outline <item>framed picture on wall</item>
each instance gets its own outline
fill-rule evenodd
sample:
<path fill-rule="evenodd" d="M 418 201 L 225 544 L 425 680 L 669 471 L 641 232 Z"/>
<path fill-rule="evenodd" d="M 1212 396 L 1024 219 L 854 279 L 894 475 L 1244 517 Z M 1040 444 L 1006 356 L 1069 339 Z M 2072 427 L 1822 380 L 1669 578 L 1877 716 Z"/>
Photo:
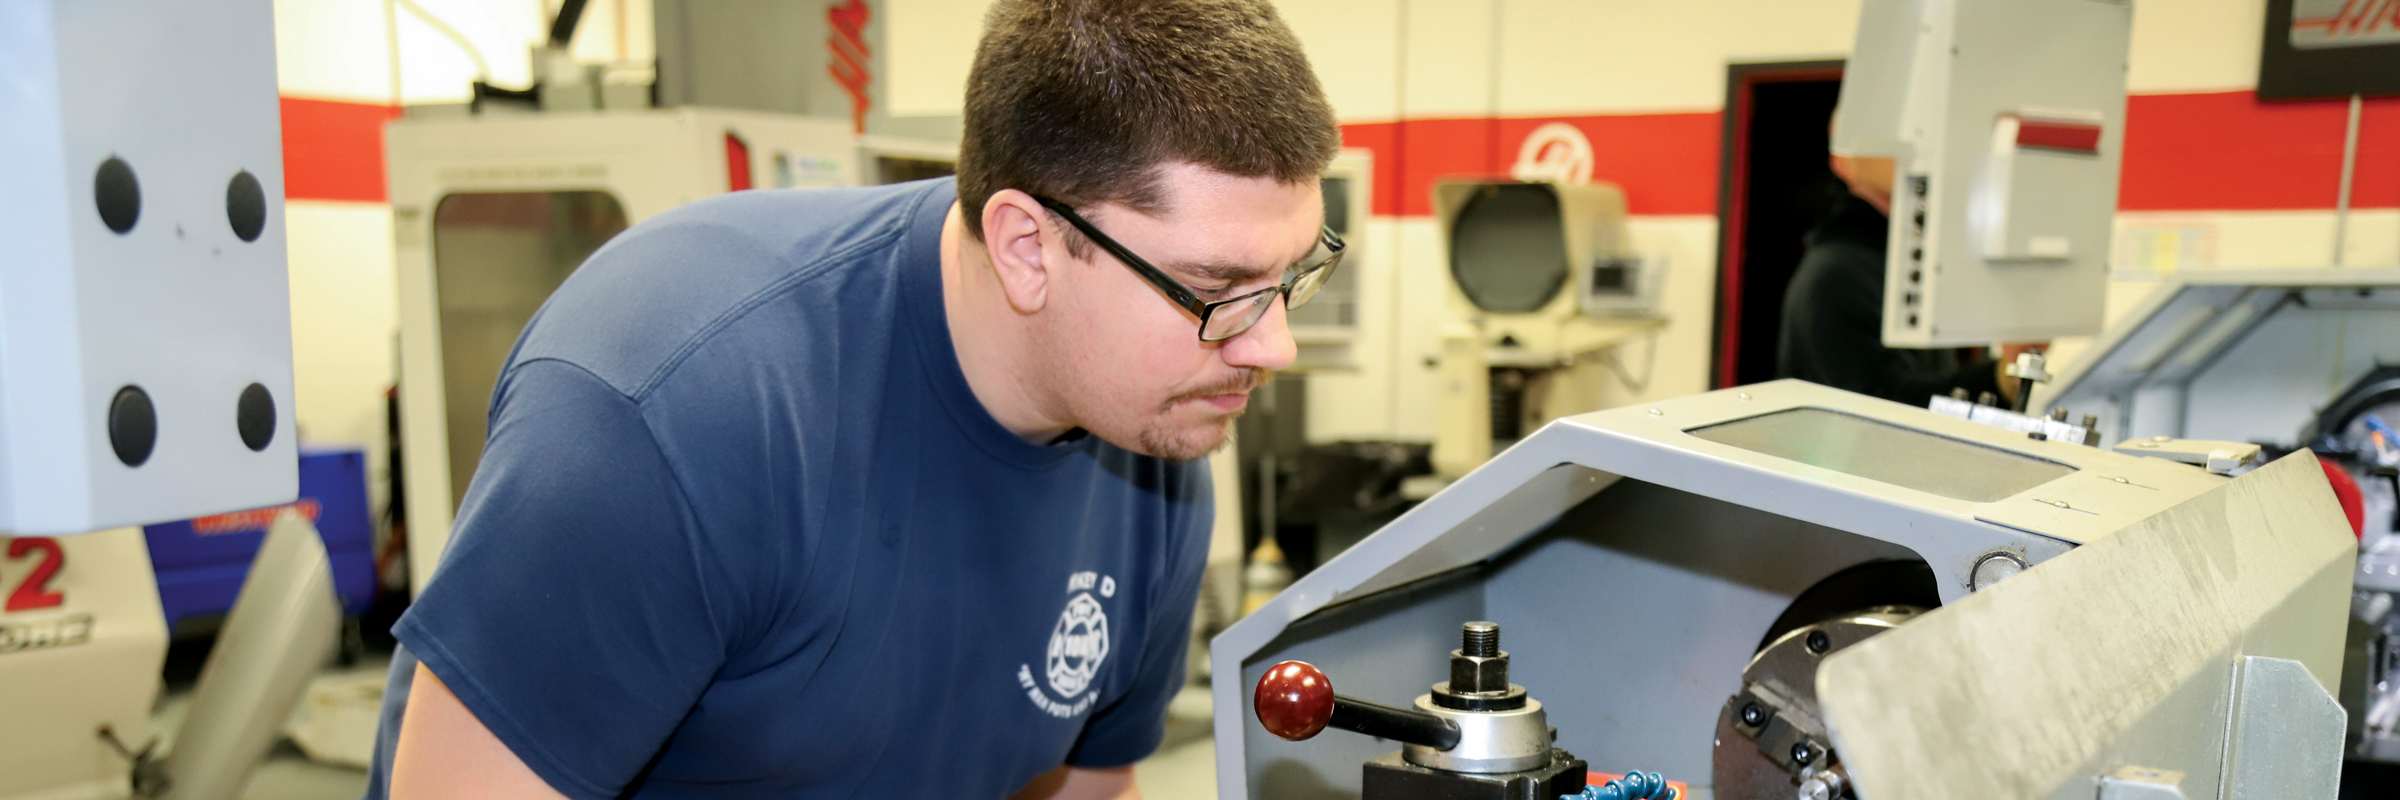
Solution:
<path fill-rule="evenodd" d="M 2373 95 L 2400 94 L 2400 2 L 2365 0 L 2268 0 L 2257 91 L 2260 100 L 2341 99 L 2354 94 Z"/>

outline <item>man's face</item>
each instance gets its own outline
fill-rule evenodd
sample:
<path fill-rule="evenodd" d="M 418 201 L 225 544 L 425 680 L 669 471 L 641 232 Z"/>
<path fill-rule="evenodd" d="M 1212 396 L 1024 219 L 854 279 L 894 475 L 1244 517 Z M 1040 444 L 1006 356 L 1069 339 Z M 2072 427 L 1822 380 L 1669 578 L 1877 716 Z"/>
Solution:
<path fill-rule="evenodd" d="M 1223 445 L 1250 392 L 1293 361 L 1295 350 L 1281 299 L 1249 330 L 1222 342 L 1200 342 L 1197 319 L 1106 252 L 1094 246 L 1080 261 L 1059 248 L 1060 269 L 1053 272 L 1049 301 L 1042 310 L 1043 360 L 1073 421 L 1094 435 L 1140 453 L 1175 460 L 1199 458 Z M 1109 203 L 1084 210 L 1083 216 L 1098 229 L 1211 302 L 1280 284 L 1289 268 L 1314 251 L 1322 221 L 1322 199 L 1316 182 L 1288 186 L 1269 178 L 1234 177 L 1188 163 L 1161 166 L 1167 209 L 1155 217 Z M 1052 218 L 1059 231 L 1069 226 Z"/>
<path fill-rule="evenodd" d="M 1894 186 L 1896 165 L 1894 158 L 1878 156 L 1855 156 L 1833 155 L 1830 160 L 1831 169 L 1848 187 L 1853 193 L 1887 216 Z"/>

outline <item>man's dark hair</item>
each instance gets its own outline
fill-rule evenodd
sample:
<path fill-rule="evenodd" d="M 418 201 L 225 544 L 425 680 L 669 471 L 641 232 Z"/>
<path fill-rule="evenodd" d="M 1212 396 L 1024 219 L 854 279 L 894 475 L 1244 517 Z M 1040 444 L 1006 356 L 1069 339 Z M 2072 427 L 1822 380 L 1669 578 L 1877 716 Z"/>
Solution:
<path fill-rule="evenodd" d="M 1109 201 L 1149 213 L 1163 212 L 1159 166 L 1184 161 L 1233 175 L 1298 183 L 1319 177 L 1339 148 L 1339 134 L 1328 102 L 1295 36 L 1264 0 L 1000 0 L 991 8 L 968 81 L 957 190 L 970 233 L 982 240 L 982 210 L 993 193 L 1012 188 L 1080 207 Z M 1079 258 L 1088 241 L 1069 236 Z"/>

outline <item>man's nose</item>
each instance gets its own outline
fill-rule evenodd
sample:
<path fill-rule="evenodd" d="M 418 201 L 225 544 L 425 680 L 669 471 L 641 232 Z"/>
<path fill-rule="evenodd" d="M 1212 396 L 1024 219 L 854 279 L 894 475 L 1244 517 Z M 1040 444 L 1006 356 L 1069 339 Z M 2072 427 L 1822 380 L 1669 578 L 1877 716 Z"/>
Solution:
<path fill-rule="evenodd" d="M 1287 323 L 1286 298 L 1279 297 L 1260 320 L 1241 334 L 1226 342 L 1220 353 L 1229 366 L 1264 369 L 1271 372 L 1285 370 L 1295 361 L 1297 348 Z"/>

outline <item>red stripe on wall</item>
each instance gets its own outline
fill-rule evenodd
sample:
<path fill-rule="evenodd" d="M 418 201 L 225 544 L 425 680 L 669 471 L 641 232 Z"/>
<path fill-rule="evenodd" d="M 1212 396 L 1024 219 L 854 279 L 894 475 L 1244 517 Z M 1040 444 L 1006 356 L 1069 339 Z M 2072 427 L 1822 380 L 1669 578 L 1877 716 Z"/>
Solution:
<path fill-rule="evenodd" d="M 2347 110 L 2345 102 L 2261 103 L 2250 90 L 2224 93 L 2136 95 L 2129 98 L 2119 208 L 2130 211 L 2321 210 L 2335 207 Z M 1526 135 L 1545 122 L 1573 123 L 1594 145 L 1593 179 L 1617 183 L 1625 192 L 1630 213 L 1641 215 L 1711 215 L 1717 211 L 1720 114 L 1706 112 L 1559 117 L 1428 119 L 1343 125 L 1344 144 L 1375 151 L 1378 188 L 1373 213 L 1385 216 L 1430 216 L 1432 185 L 1441 180 L 1506 176 Z M 2366 101 L 2352 199 L 2355 208 L 2400 208 L 2400 97 Z"/>
<path fill-rule="evenodd" d="M 2248 91 L 2199 94 L 2141 95 L 2129 97 L 2119 207 L 2125 210 L 2216 210 L 2331 209 L 2336 207 L 2347 113 L 2347 101 L 2261 103 Z M 2400 207 L 2400 97 L 2365 101 L 2353 191 L 2353 207 Z"/>
<path fill-rule="evenodd" d="M 2345 102 L 2261 103 L 2248 91 L 2130 96 L 2119 208 L 2132 211 L 2329 210 L 2336 204 L 2346 112 Z M 1594 145 L 1593 179 L 1614 182 L 1625 190 L 1630 213 L 1645 215 L 1707 215 L 1716 213 L 1720 116 L 1716 111 L 1557 117 L 1427 119 L 1343 125 L 1345 145 L 1372 150 L 1376 158 L 1375 215 L 1430 216 L 1432 185 L 1443 179 L 1506 176 L 1527 133 L 1553 120 L 1575 125 Z M 400 113 L 392 106 L 288 97 L 281 99 L 287 198 L 379 202 L 387 200 L 381 127 Z M 2363 208 L 2400 208 L 2400 97 L 2366 101 L 2352 205 Z"/>
<path fill-rule="evenodd" d="M 1431 187 L 1440 180 L 1507 176 L 1526 135 L 1550 121 L 1572 124 L 1593 144 L 1593 180 L 1617 183 L 1625 192 L 1630 213 L 1648 215 L 1714 214 L 1716 210 L 1719 114 L 1712 112 L 1559 117 L 1427 119 L 1343 125 L 1344 145 L 1375 150 L 1377 186 L 1373 212 L 1378 215 L 1423 216 L 1432 214 Z"/>
<path fill-rule="evenodd" d="M 288 199 L 386 202 L 387 196 L 382 129 L 386 122 L 399 116 L 398 108 L 385 105 L 285 97 L 281 98 L 282 140 L 285 164 L 285 194 Z"/>

